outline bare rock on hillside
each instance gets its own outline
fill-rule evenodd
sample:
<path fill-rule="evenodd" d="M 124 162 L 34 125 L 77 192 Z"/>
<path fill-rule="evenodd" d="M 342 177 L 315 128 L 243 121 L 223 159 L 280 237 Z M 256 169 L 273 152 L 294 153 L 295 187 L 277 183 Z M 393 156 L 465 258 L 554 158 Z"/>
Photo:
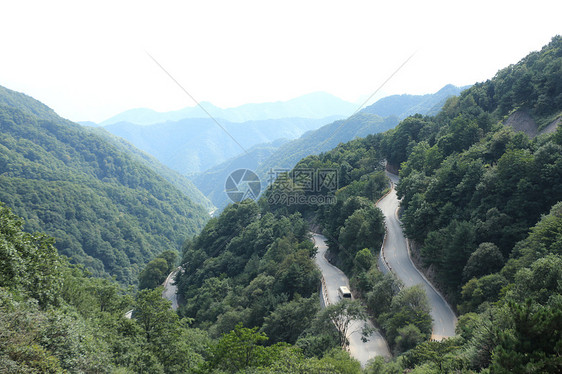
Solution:
<path fill-rule="evenodd" d="M 546 134 L 554 133 L 562 122 L 562 116 L 559 116 L 558 118 L 553 121 L 543 129 L 539 132 L 539 135 Z"/>
<path fill-rule="evenodd" d="M 519 132 L 523 132 L 530 137 L 535 137 L 538 133 L 538 126 L 531 116 L 525 111 L 518 110 L 511 114 L 504 123 L 504 125 L 512 127 L 515 131 Z"/>

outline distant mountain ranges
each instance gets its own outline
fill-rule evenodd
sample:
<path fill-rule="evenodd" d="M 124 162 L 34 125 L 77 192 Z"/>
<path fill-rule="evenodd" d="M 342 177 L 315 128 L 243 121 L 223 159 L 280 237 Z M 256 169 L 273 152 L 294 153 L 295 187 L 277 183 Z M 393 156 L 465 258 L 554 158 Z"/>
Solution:
<path fill-rule="evenodd" d="M 457 96 L 462 91 L 471 86 L 457 87 L 449 84 L 445 86 L 437 92 L 433 94 L 419 95 L 411 95 L 407 94 L 399 95 L 393 95 L 382 98 L 373 104 L 362 110 L 364 112 L 378 115 L 384 117 L 396 116 L 401 120 L 411 115 L 418 114 L 428 115 L 432 116 L 437 114 L 447 99 L 452 96 Z"/>
<path fill-rule="evenodd" d="M 262 183 L 262 192 L 279 172 L 288 171 L 300 160 L 308 155 L 321 153 L 332 149 L 340 143 L 371 134 L 385 131 L 396 126 L 399 122 L 396 117 L 389 117 L 385 119 L 373 114 L 359 113 L 349 119 L 336 121 L 326 125 L 314 131 L 310 131 L 299 138 L 291 141 L 261 144 L 250 149 L 248 154 L 242 154 L 204 172 L 190 177 L 196 186 L 220 209 L 224 208 L 230 201 L 224 190 L 225 181 L 229 174 L 238 169 L 248 169 L 256 171 Z"/>
<path fill-rule="evenodd" d="M 395 95 L 384 98 L 365 108 L 355 115 L 345 120 L 341 120 L 330 123 L 316 130 L 311 131 L 292 141 L 264 144 L 259 145 L 249 150 L 248 154 L 242 154 L 204 172 L 190 177 L 196 186 L 219 208 L 224 208 L 230 201 L 224 190 L 224 182 L 231 172 L 240 168 L 245 168 L 256 171 L 262 182 L 264 189 L 273 172 L 292 169 L 300 159 L 312 154 L 318 154 L 331 150 L 339 144 L 347 142 L 355 138 L 385 131 L 395 127 L 401 119 L 416 113 L 427 115 L 435 114 L 443 105 L 448 98 L 459 94 L 464 88 L 447 85 L 436 93 L 427 95 Z M 390 106 L 380 105 L 381 101 L 385 102 Z"/>
<path fill-rule="evenodd" d="M 128 141 L 138 148 L 152 155 L 172 169 L 184 175 L 188 175 L 204 171 L 240 154 L 257 144 L 270 142 L 281 138 L 292 139 L 297 138 L 307 131 L 316 129 L 329 122 L 333 121 L 336 117 L 330 117 L 322 119 L 296 118 L 291 118 L 249 121 L 245 122 L 231 122 L 220 119 L 216 121 L 208 118 L 190 118 L 172 122 L 167 122 L 146 126 L 123 122 L 108 125 L 102 128 Z"/>
<path fill-rule="evenodd" d="M 122 283 L 134 284 L 139 271 L 147 261 L 164 250 L 175 250 L 188 237 L 198 232 L 209 217 L 209 213 L 229 203 L 223 189 L 226 178 L 234 169 L 245 168 L 256 170 L 265 183 L 269 169 L 291 167 L 304 156 L 329 150 L 341 142 L 394 127 L 408 107 L 401 106 L 394 117 L 382 117 L 375 111 L 362 111 L 347 120 L 341 120 L 356 110 L 356 106 L 326 94 L 313 94 L 285 102 L 245 105 L 235 109 L 215 110 L 216 118 L 186 118 L 173 121 L 179 114 L 198 116 L 196 109 L 167 113 L 153 113 L 152 119 L 141 120 L 142 124 L 106 121 L 105 127 L 87 123 L 80 126 L 58 116 L 53 110 L 27 95 L 0 86 L 0 200 L 26 221 L 25 230 L 45 232 L 55 237 L 57 250 L 99 277 L 113 275 Z M 443 100 L 442 94 L 433 104 L 426 96 L 420 98 L 424 108 L 432 108 Z M 113 119 L 139 120 L 130 115 L 143 110 L 127 112 Z M 160 123 L 150 124 L 153 120 L 166 120 Z M 416 101 L 408 98 L 412 107 Z"/>
<path fill-rule="evenodd" d="M 209 114 L 215 118 L 230 122 L 242 122 L 289 118 L 299 118 L 320 119 L 333 116 L 342 118 L 348 116 L 357 109 L 357 105 L 343 100 L 325 92 L 317 92 L 301 96 L 290 100 L 267 103 L 247 104 L 232 108 L 223 109 L 205 101 L 200 104 L 205 110 L 198 106 L 188 107 L 180 110 L 167 112 L 158 112 L 145 108 L 132 109 L 121 113 L 102 122 L 98 125 L 105 126 L 121 122 L 126 122 L 141 125 L 152 125 L 166 122 L 183 120 L 189 118 L 208 118 Z"/>
<path fill-rule="evenodd" d="M 212 119 L 198 106 L 171 112 L 162 113 L 144 108 L 129 110 L 100 123 L 105 130 L 126 140 L 138 148 L 152 155 L 165 165 L 179 173 L 188 176 L 216 207 L 222 208 L 230 202 L 224 190 L 224 182 L 231 172 L 240 168 L 255 170 L 264 182 L 270 169 L 291 169 L 302 157 L 327 151 L 342 142 L 370 134 L 385 131 L 396 126 L 401 119 L 416 113 L 427 115 L 435 114 L 442 106 L 448 97 L 459 94 L 463 88 L 447 85 L 434 94 L 420 95 L 395 95 L 383 98 L 350 118 L 344 120 L 357 110 L 357 106 L 325 93 L 314 93 L 284 102 L 248 104 L 234 108 L 222 109 L 208 103 L 201 103 Z M 91 123 L 82 123 L 88 126 L 96 125 Z"/>
<path fill-rule="evenodd" d="M 233 108 L 221 109 L 209 103 L 200 103 L 204 110 L 197 106 L 189 107 L 175 111 L 162 113 L 144 108 L 128 110 L 98 124 L 90 122 L 81 122 L 83 126 L 100 127 L 128 141 L 136 147 L 150 154 L 172 169 L 184 175 L 189 175 L 202 172 L 246 151 L 254 145 L 285 139 L 291 140 L 299 137 L 307 131 L 314 130 L 337 119 L 346 118 L 357 108 L 355 104 L 347 102 L 327 93 L 317 92 L 282 102 L 247 104 Z"/>

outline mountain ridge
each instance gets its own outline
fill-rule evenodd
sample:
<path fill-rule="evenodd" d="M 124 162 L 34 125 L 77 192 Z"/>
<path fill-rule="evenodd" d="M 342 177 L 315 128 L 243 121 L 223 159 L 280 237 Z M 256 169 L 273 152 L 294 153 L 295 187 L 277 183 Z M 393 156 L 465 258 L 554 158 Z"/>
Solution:
<path fill-rule="evenodd" d="M 414 95 L 409 94 L 393 95 L 387 96 L 379 100 L 371 105 L 361 110 L 368 113 L 376 114 L 382 117 L 385 117 L 393 115 L 397 117 L 401 120 L 413 114 L 435 115 L 443 105 L 448 97 L 460 95 L 458 94 L 471 85 L 459 87 L 451 84 L 447 84 L 437 92 L 432 94 Z"/>
<path fill-rule="evenodd" d="M 139 149 L 124 139 L 110 133 L 103 128 L 98 127 L 96 128 L 90 128 L 89 131 L 93 132 L 119 148 L 154 171 L 173 185 L 190 199 L 196 203 L 206 208 L 210 212 L 216 209 L 209 199 L 202 194 L 188 178 L 164 165 L 153 156 Z"/>
<path fill-rule="evenodd" d="M 111 133 L 125 139 L 140 149 L 156 157 L 161 162 L 177 172 L 186 175 L 206 170 L 230 158 L 242 153 L 256 144 L 272 141 L 282 138 L 295 139 L 307 131 L 315 129 L 334 120 L 334 116 L 322 119 L 288 118 L 269 120 L 249 121 L 241 123 L 224 121 L 220 120 L 220 126 L 211 118 L 184 119 L 176 122 L 167 122 L 145 126 L 123 122 L 106 126 L 103 128 Z"/>
<path fill-rule="evenodd" d="M 102 127 L 120 122 L 128 122 L 140 125 L 150 125 L 172 121 L 177 121 L 189 118 L 208 118 L 209 114 L 214 118 L 231 122 L 241 122 L 276 119 L 295 117 L 317 119 L 334 116 L 346 117 L 356 109 L 356 105 L 324 92 L 313 92 L 289 100 L 260 103 L 249 103 L 230 108 L 221 108 L 209 102 L 202 102 L 198 105 L 167 112 L 160 112 L 147 108 L 136 108 L 122 112 L 99 123 Z"/>
<path fill-rule="evenodd" d="M 276 148 L 271 145 L 261 144 L 262 155 L 269 154 L 267 158 L 260 157 L 261 162 L 257 163 L 253 160 L 248 160 L 248 154 L 241 154 L 201 173 L 190 177 L 196 186 L 221 210 L 229 201 L 224 190 L 224 182 L 229 174 L 239 168 L 245 168 L 256 171 L 261 180 L 266 182 L 268 170 L 277 169 L 290 169 L 301 159 L 309 155 L 329 151 L 340 143 L 350 141 L 356 137 L 363 137 L 367 135 L 388 130 L 399 123 L 398 115 L 418 109 L 424 114 L 434 111 L 436 107 L 440 108 L 448 97 L 455 93 L 460 93 L 460 88 L 452 85 L 447 85 L 434 94 L 420 95 L 396 95 L 381 99 L 374 104 L 363 109 L 351 117 L 324 125 L 318 129 L 306 132 L 298 138 L 282 144 Z M 378 103 L 382 101 L 386 103 L 389 99 L 396 103 L 403 102 L 395 112 L 390 109 L 384 113 L 388 114 L 385 118 L 374 113 Z M 207 182 L 205 178 L 210 178 Z"/>
<path fill-rule="evenodd" d="M 29 232 L 45 232 L 55 237 L 57 250 L 96 276 L 115 276 L 124 284 L 134 284 L 138 273 L 147 261 L 163 250 L 177 250 L 185 238 L 198 232 L 209 217 L 204 208 L 194 202 L 149 167 L 136 161 L 132 156 L 79 125 L 59 117 L 39 101 L 2 87 L 0 99 L 0 200 L 26 221 L 25 229 Z"/>

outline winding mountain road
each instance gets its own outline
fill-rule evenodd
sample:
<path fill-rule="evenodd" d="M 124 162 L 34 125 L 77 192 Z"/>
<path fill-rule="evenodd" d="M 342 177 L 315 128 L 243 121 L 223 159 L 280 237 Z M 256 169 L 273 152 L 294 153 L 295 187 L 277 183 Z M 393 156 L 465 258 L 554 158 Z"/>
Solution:
<path fill-rule="evenodd" d="M 162 295 L 162 297 L 172 302 L 171 307 L 175 312 L 178 308 L 177 286 L 175 283 L 175 278 L 176 274 L 180 271 L 181 267 L 178 267 L 168 275 L 163 285 L 164 289 Z"/>
<path fill-rule="evenodd" d="M 177 287 L 174 280 L 176 275 L 181 269 L 181 267 L 178 267 L 169 274 L 164 282 L 162 286 L 163 286 L 162 297 L 167 300 L 171 301 L 171 309 L 175 311 L 178 309 L 179 303 L 178 305 Z M 124 317 L 128 319 L 132 318 L 134 312 L 134 308 L 125 313 Z"/>
<path fill-rule="evenodd" d="M 351 331 L 348 337 L 350 354 L 360 362 L 363 368 L 369 360 L 377 356 L 381 356 L 390 357 L 389 348 L 384 338 L 376 331 L 369 335 L 367 342 L 363 342 L 361 338 L 361 332 L 365 323 L 368 323 L 370 327 L 374 327 L 371 322 L 361 321 L 353 321 L 349 331 Z M 324 303 L 334 304 L 338 302 L 338 288 L 341 286 L 349 286 L 349 281 L 345 274 L 339 269 L 328 262 L 325 257 L 327 248 L 326 239 L 323 235 L 317 234 L 313 234 L 312 238 L 318 250 L 315 259 L 317 265 L 322 273 L 324 280 L 322 287 L 322 291 L 325 295 L 322 299 Z"/>
<path fill-rule="evenodd" d="M 392 188 L 390 192 L 376 204 L 382 211 L 385 216 L 385 221 L 387 229 L 387 237 L 383 249 L 386 262 L 397 276 L 408 287 L 416 285 L 422 285 L 427 294 L 431 309 L 430 313 L 433 320 L 433 326 L 432 339 L 439 340 L 455 335 L 455 328 L 457 321 L 457 317 L 451 308 L 445 300 L 415 266 L 412 261 L 409 254 L 409 249 L 399 220 L 397 215 L 400 203 L 398 199 L 394 186 L 399 180 L 398 176 L 387 172 L 387 174 L 392 182 Z"/>

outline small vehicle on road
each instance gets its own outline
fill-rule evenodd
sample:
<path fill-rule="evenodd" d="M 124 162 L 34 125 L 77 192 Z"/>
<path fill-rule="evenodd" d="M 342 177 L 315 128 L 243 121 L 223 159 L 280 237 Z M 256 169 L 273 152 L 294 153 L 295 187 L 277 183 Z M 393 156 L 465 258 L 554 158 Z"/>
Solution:
<path fill-rule="evenodd" d="M 346 299 L 351 300 L 352 298 L 352 296 L 350 290 L 345 286 L 340 286 L 338 289 L 338 296 L 340 300 Z"/>

